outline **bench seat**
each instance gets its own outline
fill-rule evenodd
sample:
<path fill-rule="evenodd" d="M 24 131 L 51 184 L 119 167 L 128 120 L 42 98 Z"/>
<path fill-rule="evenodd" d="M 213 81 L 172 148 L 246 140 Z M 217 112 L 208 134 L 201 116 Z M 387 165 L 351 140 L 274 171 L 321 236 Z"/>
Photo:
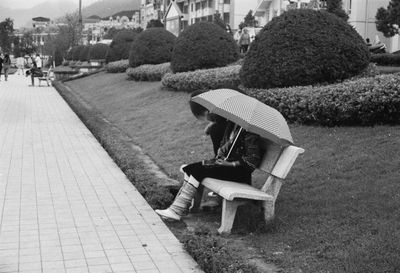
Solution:
<path fill-rule="evenodd" d="M 202 181 L 202 185 L 214 192 L 225 199 L 231 201 L 237 198 L 242 198 L 254 200 L 259 200 L 263 201 L 270 200 L 274 200 L 273 196 L 264 192 L 259 189 L 255 188 L 250 185 L 246 184 L 229 181 L 222 180 L 210 178 L 206 178 Z"/>

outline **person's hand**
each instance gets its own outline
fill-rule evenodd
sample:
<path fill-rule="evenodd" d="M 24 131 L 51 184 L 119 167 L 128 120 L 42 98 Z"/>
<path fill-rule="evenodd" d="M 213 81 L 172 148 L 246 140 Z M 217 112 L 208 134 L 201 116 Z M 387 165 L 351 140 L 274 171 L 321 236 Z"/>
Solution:
<path fill-rule="evenodd" d="M 217 159 L 215 163 L 217 165 L 230 167 L 234 167 L 236 165 L 232 162 L 228 162 L 222 159 Z"/>

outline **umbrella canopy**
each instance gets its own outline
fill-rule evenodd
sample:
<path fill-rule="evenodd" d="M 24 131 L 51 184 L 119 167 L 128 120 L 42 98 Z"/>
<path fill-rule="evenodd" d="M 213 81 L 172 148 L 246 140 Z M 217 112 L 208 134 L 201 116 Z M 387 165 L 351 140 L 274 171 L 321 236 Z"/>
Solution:
<path fill-rule="evenodd" d="M 198 103 L 206 108 L 211 112 L 221 116 L 239 125 L 247 131 L 252 132 L 283 146 L 287 146 L 294 143 L 288 126 L 286 121 L 279 111 L 253 98 L 231 89 L 216 89 L 200 94 L 192 98 L 192 101 Z"/>

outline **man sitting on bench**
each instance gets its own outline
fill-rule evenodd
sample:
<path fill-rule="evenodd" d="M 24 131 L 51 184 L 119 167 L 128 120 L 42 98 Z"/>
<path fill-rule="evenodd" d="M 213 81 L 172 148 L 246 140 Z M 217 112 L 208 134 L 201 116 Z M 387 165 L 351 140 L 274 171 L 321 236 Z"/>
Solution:
<path fill-rule="evenodd" d="M 43 76 L 42 65 L 42 61 L 39 54 L 36 54 L 36 58 L 34 60 L 32 56 L 32 65 L 30 69 L 31 70 L 26 71 L 26 76 L 31 76 L 31 86 L 34 86 L 34 78 L 37 77 L 41 77 Z"/>

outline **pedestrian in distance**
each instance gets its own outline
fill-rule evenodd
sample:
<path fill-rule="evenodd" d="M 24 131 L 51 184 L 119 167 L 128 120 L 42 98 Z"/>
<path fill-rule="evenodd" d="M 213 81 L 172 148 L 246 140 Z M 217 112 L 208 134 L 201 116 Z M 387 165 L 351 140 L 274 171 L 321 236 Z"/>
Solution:
<path fill-rule="evenodd" d="M 1 76 L 3 67 L 3 63 L 4 59 L 3 61 L 3 56 L 1 52 L 0 54 L 0 82 L 1 80 Z"/>
<path fill-rule="evenodd" d="M 5 54 L 3 61 L 3 68 L 5 80 L 6 81 L 8 80 L 8 76 L 11 65 L 11 59 L 9 55 L 10 54 Z"/>
<path fill-rule="evenodd" d="M 241 36 L 240 37 L 239 41 L 240 51 L 242 53 L 246 53 L 248 50 L 251 40 L 251 38 L 249 34 L 247 29 L 244 28 Z"/>
<path fill-rule="evenodd" d="M 20 56 L 16 59 L 16 63 L 18 71 L 18 75 L 20 75 L 22 71 L 22 76 L 23 74 L 24 76 L 25 59 L 24 57 Z"/>

